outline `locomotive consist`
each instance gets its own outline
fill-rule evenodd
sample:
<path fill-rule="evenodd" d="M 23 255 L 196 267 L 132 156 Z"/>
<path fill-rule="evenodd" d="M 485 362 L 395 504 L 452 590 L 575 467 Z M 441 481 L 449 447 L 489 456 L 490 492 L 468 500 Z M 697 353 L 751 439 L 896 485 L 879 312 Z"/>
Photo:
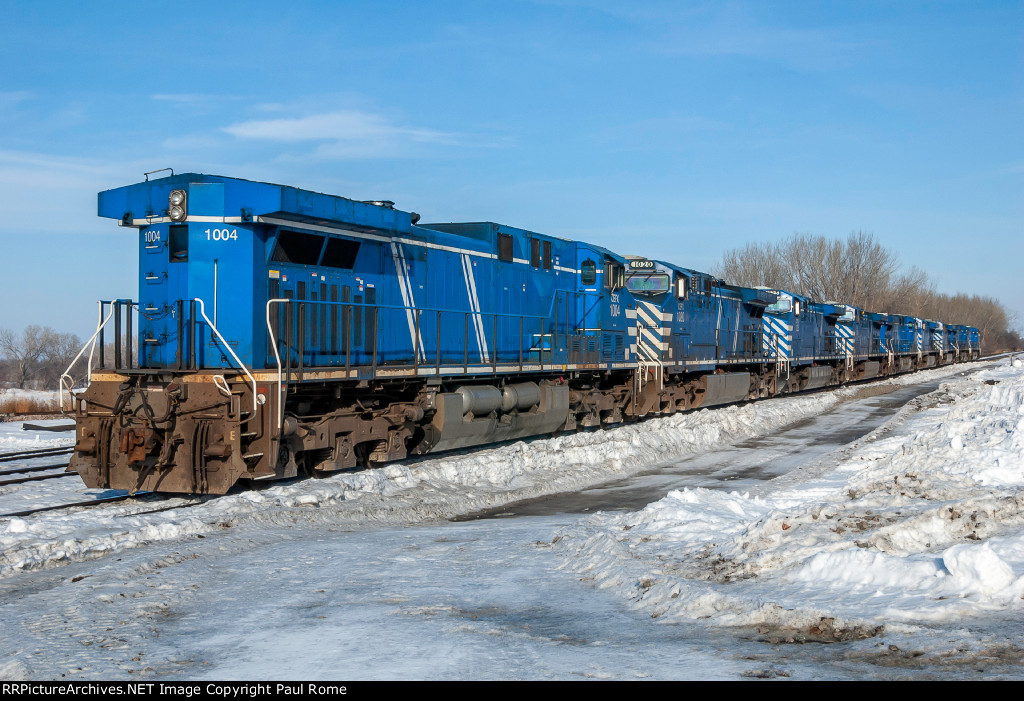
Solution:
<path fill-rule="evenodd" d="M 608 426 L 645 417 L 783 394 L 978 358 L 978 329 L 861 310 L 841 303 L 821 303 L 784 290 L 743 288 L 668 262 L 621 255 L 601 247 L 488 222 L 429 224 L 385 201 L 364 202 L 277 185 L 188 172 L 99 193 L 98 213 L 138 232 L 139 299 L 101 302 L 97 330 L 77 361 L 87 364 L 88 388 L 71 396 L 78 431 L 71 466 L 90 487 L 185 493 L 225 493 L 237 483 L 358 468 L 421 454 L 588 427 Z M 71 388 L 73 365 L 62 379 L 62 390 Z M 112 345 L 113 359 L 95 351 Z"/>

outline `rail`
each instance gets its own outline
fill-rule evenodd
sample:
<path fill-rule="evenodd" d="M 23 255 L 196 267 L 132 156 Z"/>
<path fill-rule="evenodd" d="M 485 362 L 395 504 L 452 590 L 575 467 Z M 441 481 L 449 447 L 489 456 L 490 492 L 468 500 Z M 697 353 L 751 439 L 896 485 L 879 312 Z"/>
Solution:
<path fill-rule="evenodd" d="M 310 368 L 370 368 L 370 377 L 376 377 L 380 368 L 405 369 L 441 376 L 443 370 L 459 369 L 467 375 L 472 367 L 488 368 L 496 373 L 500 365 L 510 365 L 522 372 L 527 365 L 552 366 L 556 354 L 570 353 L 570 339 L 578 328 L 566 291 L 557 291 L 550 316 L 426 308 L 359 302 L 342 302 L 275 297 L 267 301 L 265 311 L 270 350 L 277 373 L 278 391 L 283 395 L 286 382 L 296 373 L 300 382 Z M 391 316 L 389 329 L 409 327 L 404 344 L 381 344 L 381 314 Z M 280 396 L 277 403 L 278 429 L 283 425 L 283 402 Z M 505 340 L 518 339 L 514 351 L 502 350 L 513 346 L 501 341 L 503 333 Z M 434 341 L 430 349 L 423 341 L 424 329 Z"/>
<path fill-rule="evenodd" d="M 205 312 L 205 304 L 201 298 L 196 298 L 190 301 L 198 302 L 199 306 L 199 310 L 204 320 L 220 342 L 223 348 L 226 349 L 239 368 L 251 382 L 253 395 L 253 413 L 251 417 L 256 415 L 258 408 L 265 400 L 261 401 L 257 389 L 256 381 L 252 373 L 248 370 L 228 343 L 219 332 L 214 323 L 210 321 Z M 220 384 L 215 383 L 219 389 L 230 396 L 230 390 Z M 223 376 L 215 376 L 215 380 L 218 377 L 223 381 Z M 247 419 L 241 423 L 245 423 L 250 419 Z"/>
<path fill-rule="evenodd" d="M 135 304 L 129 300 L 99 301 L 99 320 L 96 329 L 93 334 L 76 355 L 59 379 L 58 395 L 60 412 L 62 416 L 66 415 L 64 403 L 64 394 L 65 388 L 71 396 L 75 381 L 70 373 L 88 348 L 89 352 L 87 367 L 87 383 L 91 382 L 93 354 L 98 341 L 100 348 L 100 367 L 103 367 L 104 346 L 103 341 L 103 329 L 117 311 L 117 325 L 120 326 L 120 309 L 122 304 L 129 305 L 128 325 L 130 330 L 131 324 L 130 308 Z M 104 306 L 110 304 L 110 310 L 104 318 Z M 120 355 L 120 342 L 115 345 L 115 353 Z M 131 358 L 130 340 L 128 357 Z"/>
<path fill-rule="evenodd" d="M 86 383 L 91 382 L 96 348 L 100 348 L 95 368 L 106 369 L 106 358 L 105 329 L 113 319 L 113 369 L 118 372 L 147 366 L 145 346 L 139 347 L 133 331 L 133 313 L 139 313 L 139 304 L 131 300 L 118 299 L 99 301 L 99 320 L 95 331 L 59 378 L 59 407 L 61 415 L 66 415 L 64 392 L 71 394 L 75 381 L 70 372 L 88 350 Z M 177 369 L 196 369 L 196 310 L 238 369 L 251 384 L 253 395 L 253 417 L 262 403 L 254 377 L 206 314 L 204 301 L 200 298 L 179 300 L 175 307 L 177 322 Z M 188 341 L 186 345 L 184 305 L 187 301 L 190 307 Z M 215 376 L 215 383 L 221 391 L 230 394 L 223 376 Z"/>

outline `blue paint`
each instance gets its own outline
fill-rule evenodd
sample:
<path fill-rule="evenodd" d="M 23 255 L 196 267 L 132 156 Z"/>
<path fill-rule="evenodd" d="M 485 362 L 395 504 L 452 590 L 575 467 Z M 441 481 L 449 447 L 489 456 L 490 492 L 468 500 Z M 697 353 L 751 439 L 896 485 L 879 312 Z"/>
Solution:
<path fill-rule="evenodd" d="M 838 303 L 819 303 L 788 291 L 735 287 L 704 273 L 661 261 L 625 257 L 601 247 L 491 222 L 412 224 L 412 215 L 386 203 L 364 202 L 284 186 L 219 176 L 186 173 L 99 193 L 98 214 L 139 229 L 139 342 L 142 368 L 177 368 L 187 363 L 193 344 L 197 368 L 233 368 L 232 352 L 249 368 L 276 368 L 278 355 L 286 366 L 324 369 L 359 368 L 360 376 L 413 365 L 441 372 L 446 367 L 481 375 L 532 362 L 610 370 L 648 365 L 690 372 L 785 361 L 795 367 L 887 353 L 908 354 L 931 350 L 938 324 L 904 316 L 867 313 Z M 948 338 L 967 350 L 978 348 L 977 329 L 949 327 Z M 170 222 L 168 198 L 174 189 L 186 192 L 186 221 Z M 214 324 L 224 340 L 217 339 L 209 324 Z"/>

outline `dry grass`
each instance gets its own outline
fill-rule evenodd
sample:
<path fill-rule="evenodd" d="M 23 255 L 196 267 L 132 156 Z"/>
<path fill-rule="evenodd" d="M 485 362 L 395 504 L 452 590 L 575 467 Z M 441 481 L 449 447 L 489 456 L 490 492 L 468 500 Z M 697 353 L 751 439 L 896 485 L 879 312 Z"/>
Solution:
<path fill-rule="evenodd" d="M 0 414 L 15 414 L 20 415 L 43 414 L 53 413 L 59 411 L 59 403 L 57 399 L 26 398 L 26 397 L 7 398 L 0 395 Z"/>

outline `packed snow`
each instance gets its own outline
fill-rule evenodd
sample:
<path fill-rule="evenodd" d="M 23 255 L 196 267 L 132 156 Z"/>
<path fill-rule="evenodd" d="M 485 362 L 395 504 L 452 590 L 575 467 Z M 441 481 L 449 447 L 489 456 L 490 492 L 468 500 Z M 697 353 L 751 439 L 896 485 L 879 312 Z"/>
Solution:
<path fill-rule="evenodd" d="M 70 433 L 63 433 L 43 431 L 24 431 L 22 422 L 0 422 L 0 453 L 28 450 L 52 447 L 69 446 L 73 444 Z M 65 425 L 71 423 L 72 419 L 46 419 L 31 422 L 42 425 Z"/>
<path fill-rule="evenodd" d="M 5 400 L 9 399 L 13 400 L 18 399 L 34 400 L 44 402 L 58 402 L 59 393 L 54 390 L 46 390 L 24 389 L 12 387 L 0 387 L 0 398 Z"/>
<path fill-rule="evenodd" d="M 956 620 L 993 611 L 1021 611 L 1024 590 L 1024 377 L 1019 368 L 1003 366 L 943 385 L 922 407 L 911 407 L 849 451 L 839 463 L 807 467 L 743 493 L 701 489 L 681 489 L 635 513 L 600 515 L 561 534 L 569 566 L 663 620 L 700 619 L 723 625 L 750 625 L 817 633 L 869 630 L 882 625 L 911 629 L 923 623 Z"/>
<path fill-rule="evenodd" d="M 86 509 L 0 519 L 0 610 L 8 626 L 0 631 L 0 678 L 582 678 L 894 678 L 916 669 L 973 679 L 983 667 L 1012 678 L 1024 656 L 1019 621 L 1024 593 L 1024 369 L 1007 360 L 920 372 L 881 385 L 942 384 L 911 401 L 877 429 L 840 449 L 817 453 L 779 478 L 767 463 L 760 481 L 678 489 L 637 511 L 504 518 L 453 523 L 445 519 L 653 473 L 699 454 L 710 455 L 783 433 L 863 397 L 864 389 L 848 388 L 662 418 L 636 425 L 430 457 L 377 470 L 285 483 L 217 498 L 139 499 Z M 0 488 L 0 513 L 107 494 L 68 478 Z M 35 434 L 0 425 L 0 451 L 67 443 L 67 434 Z M 789 642 L 839 642 L 839 646 L 793 646 Z M 773 459 L 771 452 L 748 446 L 745 453 Z"/>

